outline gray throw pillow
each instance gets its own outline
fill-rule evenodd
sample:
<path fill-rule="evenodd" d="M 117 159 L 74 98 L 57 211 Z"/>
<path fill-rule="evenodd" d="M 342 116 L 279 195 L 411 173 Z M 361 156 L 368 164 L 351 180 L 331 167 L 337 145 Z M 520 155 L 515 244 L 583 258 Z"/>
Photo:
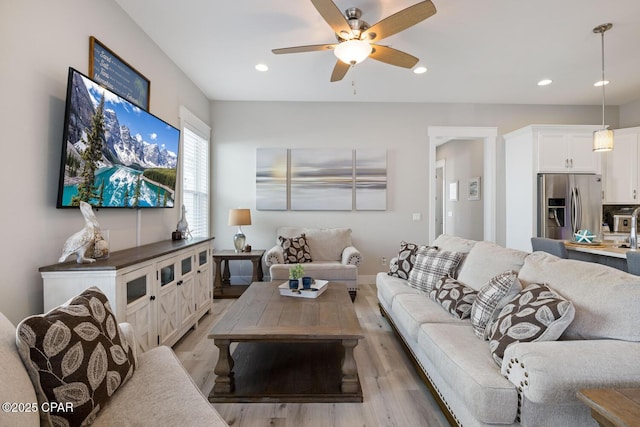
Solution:
<path fill-rule="evenodd" d="M 465 255 L 457 252 L 441 251 L 426 247 L 418 250 L 416 257 L 416 261 L 409 275 L 408 282 L 410 286 L 423 292 L 429 294 L 438 281 L 442 280 L 444 277 L 453 275 L 458 265 Z"/>
<path fill-rule="evenodd" d="M 573 304 L 562 297 L 546 285 L 532 284 L 524 289 L 512 300 L 503 307 L 496 320 L 491 327 L 490 340 L 489 344 L 493 359 L 500 365 L 506 349 L 509 345 L 519 342 L 553 341 L 558 339 L 574 319 L 575 311 Z"/>
<path fill-rule="evenodd" d="M 479 292 L 473 304 L 471 311 L 471 321 L 474 333 L 479 339 L 487 339 L 488 333 L 487 328 L 500 311 L 522 288 L 516 273 L 509 270 L 493 277 L 489 281 Z"/>
<path fill-rule="evenodd" d="M 407 280 L 415 262 L 417 251 L 422 248 L 430 248 L 437 249 L 437 247 L 426 246 L 402 241 L 401 240 L 399 253 L 394 262 L 390 263 L 390 269 L 387 275 L 401 278 Z"/>

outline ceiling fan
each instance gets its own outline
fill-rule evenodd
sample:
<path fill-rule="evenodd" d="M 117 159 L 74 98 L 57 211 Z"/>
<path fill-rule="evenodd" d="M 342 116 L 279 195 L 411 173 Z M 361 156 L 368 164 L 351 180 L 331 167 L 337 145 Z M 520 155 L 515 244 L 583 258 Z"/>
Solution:
<path fill-rule="evenodd" d="M 313 5 L 335 33 L 339 43 L 300 46 L 275 49 L 271 50 L 275 54 L 282 54 L 333 50 L 338 59 L 332 73 L 330 81 L 335 82 L 343 79 L 350 67 L 360 62 L 368 57 L 388 64 L 411 69 L 418 61 L 416 57 L 388 46 L 380 45 L 374 43 L 404 30 L 428 18 L 436 13 L 436 9 L 431 0 L 423 1 L 402 10 L 378 22 L 372 26 L 360 19 L 362 13 L 360 9 L 354 7 L 347 9 L 344 16 L 332 0 L 311 0 Z"/>

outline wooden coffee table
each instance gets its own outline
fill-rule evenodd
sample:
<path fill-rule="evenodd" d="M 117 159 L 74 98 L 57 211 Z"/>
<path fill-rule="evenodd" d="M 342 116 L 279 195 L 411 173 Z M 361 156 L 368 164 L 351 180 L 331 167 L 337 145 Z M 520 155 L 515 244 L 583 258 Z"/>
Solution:
<path fill-rule="evenodd" d="M 362 393 L 353 350 L 364 336 L 345 284 L 341 283 L 329 283 L 327 291 L 316 298 L 299 298 L 279 295 L 278 285 L 283 282 L 258 282 L 252 284 L 215 325 L 208 336 L 220 350 L 214 371 L 217 376 L 209 401 L 217 402 L 362 402 Z M 232 357 L 230 345 L 238 342 Z"/>
<path fill-rule="evenodd" d="M 597 421 L 600 426 L 607 427 L 624 427 L 637 426 L 640 421 L 640 388 L 614 389 L 585 389 L 581 390 L 577 393 L 577 397 L 591 408 L 592 417 Z"/>

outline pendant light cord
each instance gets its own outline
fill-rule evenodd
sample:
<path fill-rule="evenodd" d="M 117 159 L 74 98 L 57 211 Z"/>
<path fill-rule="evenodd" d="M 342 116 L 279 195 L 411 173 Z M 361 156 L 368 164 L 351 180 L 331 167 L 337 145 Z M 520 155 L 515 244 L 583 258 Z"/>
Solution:
<path fill-rule="evenodd" d="M 602 126 L 604 130 L 605 128 L 605 73 L 604 44 L 604 32 L 606 31 L 602 31 L 601 34 L 601 39 L 602 61 Z"/>

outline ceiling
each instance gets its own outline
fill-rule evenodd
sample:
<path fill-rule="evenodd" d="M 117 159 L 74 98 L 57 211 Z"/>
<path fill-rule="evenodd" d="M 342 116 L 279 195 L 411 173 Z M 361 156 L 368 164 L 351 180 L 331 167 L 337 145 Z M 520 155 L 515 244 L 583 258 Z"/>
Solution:
<path fill-rule="evenodd" d="M 417 75 L 408 70 L 368 59 L 352 68 L 341 82 L 328 82 L 336 60 L 331 51 L 276 55 L 270 51 L 275 48 L 336 42 L 335 36 L 309 0 L 251 0 L 233 1 L 211 0 L 115 0 L 131 17 L 211 100 L 468 103 L 601 105 L 602 90 L 592 84 L 601 78 L 601 37 L 591 29 L 607 22 L 613 23 L 613 28 L 605 34 L 605 64 L 607 105 L 623 105 L 640 99 L 640 0 L 488 0 L 433 0 L 438 11 L 434 16 L 381 42 L 420 58 L 419 64 L 429 68 L 425 74 Z M 340 10 L 356 6 L 364 12 L 362 18 L 371 25 L 419 0 L 334 0 Z M 259 72 L 253 68 L 258 63 L 268 64 L 269 72 Z M 536 83 L 543 78 L 553 79 L 552 85 L 540 87 Z"/>

